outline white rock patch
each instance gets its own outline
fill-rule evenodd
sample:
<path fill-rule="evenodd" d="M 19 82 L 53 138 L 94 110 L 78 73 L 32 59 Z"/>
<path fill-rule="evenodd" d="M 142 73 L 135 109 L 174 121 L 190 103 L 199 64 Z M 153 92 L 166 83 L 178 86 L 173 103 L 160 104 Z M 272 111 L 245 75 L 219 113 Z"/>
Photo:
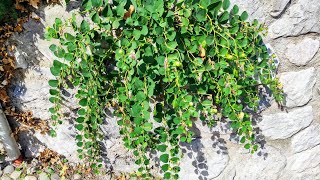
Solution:
<path fill-rule="evenodd" d="M 291 146 L 294 152 L 297 153 L 314 147 L 319 144 L 320 144 L 320 124 L 314 124 L 316 125 L 311 125 L 311 126 L 305 129 L 293 136 Z"/>
<path fill-rule="evenodd" d="M 268 115 L 263 115 L 262 119 L 263 119 L 259 124 L 260 129 L 262 130 L 262 134 L 267 137 L 271 139 L 285 139 L 290 137 L 296 133 L 300 130 L 308 126 L 312 122 L 313 118 L 313 111 L 311 106 L 307 106 L 292 111 L 288 113 L 279 113 Z"/>
<path fill-rule="evenodd" d="M 300 66 L 305 65 L 309 62 L 310 62 L 317 52 L 320 44 L 318 40 L 315 40 L 311 38 L 305 38 L 304 40 L 297 44 L 289 44 L 287 48 L 286 55 L 290 62 L 296 65 Z"/>
<path fill-rule="evenodd" d="M 316 82 L 316 77 L 315 68 L 312 67 L 301 71 L 295 72 L 287 72 L 280 74 L 280 81 L 283 85 L 283 90 L 286 95 L 286 100 L 285 105 L 288 107 L 293 107 L 302 106 L 308 103 L 312 97 L 313 92 L 313 88 Z"/>

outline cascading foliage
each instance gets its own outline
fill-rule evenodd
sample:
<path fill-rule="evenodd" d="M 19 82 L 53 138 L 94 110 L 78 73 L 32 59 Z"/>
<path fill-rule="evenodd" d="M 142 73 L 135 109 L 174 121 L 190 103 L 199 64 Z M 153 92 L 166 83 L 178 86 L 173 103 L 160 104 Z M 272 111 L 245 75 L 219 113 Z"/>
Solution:
<path fill-rule="evenodd" d="M 150 161 L 149 152 L 154 150 L 158 154 L 165 179 L 178 179 L 179 163 L 182 154 L 179 146 L 179 142 L 191 142 L 194 134 L 190 129 L 194 125 L 194 121 L 203 121 L 209 126 L 214 126 L 216 122 L 224 118 L 231 123 L 231 127 L 237 132 L 244 147 L 254 153 L 258 148 L 253 129 L 250 111 L 257 111 L 261 87 L 270 88 L 277 103 L 282 101 L 281 84 L 271 75 L 275 70 L 273 59 L 268 53 L 260 35 L 264 29 L 257 21 L 247 22 L 248 12 L 239 13 L 239 6 L 230 7 L 230 0 L 112 0 L 85 0 L 82 5 L 84 12 L 90 15 L 91 21 L 83 20 L 79 26 L 76 16 L 65 22 L 56 19 L 55 24 L 47 29 L 46 39 L 60 39 L 60 45 L 51 45 L 50 48 L 59 60 L 54 60 L 51 72 L 57 79 L 49 81 L 51 98 L 54 107 L 50 109 L 54 123 L 62 123 L 61 106 L 62 101 L 61 88 L 68 88 L 71 84 L 79 89 L 77 95 L 81 108 L 77 111 L 76 127 L 79 133 L 76 137 L 79 148 L 79 157 L 87 159 L 94 170 L 101 166 L 99 159 L 99 126 L 103 123 L 105 108 L 113 108 L 115 115 L 119 117 L 118 124 L 121 128 L 124 145 L 134 153 L 137 164 L 141 166 L 136 174 L 143 178 L 150 178 L 149 167 Z"/>

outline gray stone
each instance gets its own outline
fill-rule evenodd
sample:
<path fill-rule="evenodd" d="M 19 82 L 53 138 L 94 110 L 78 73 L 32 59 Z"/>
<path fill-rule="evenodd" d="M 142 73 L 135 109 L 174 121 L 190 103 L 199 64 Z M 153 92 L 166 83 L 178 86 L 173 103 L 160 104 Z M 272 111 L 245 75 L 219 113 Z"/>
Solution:
<path fill-rule="evenodd" d="M 230 179 L 235 180 L 278 180 L 280 176 L 285 168 L 287 163 L 286 157 L 282 153 L 280 150 L 272 146 L 267 145 L 264 149 L 260 150 L 259 152 L 252 155 L 249 153 L 239 153 L 239 146 L 229 149 L 230 155 L 230 159 L 229 164 L 223 172 L 216 180 L 226 180 Z"/>
<path fill-rule="evenodd" d="M 19 178 L 22 172 L 23 171 L 15 171 L 11 173 L 10 178 L 14 179 L 15 180 Z"/>
<path fill-rule="evenodd" d="M 12 98 L 14 104 L 20 109 L 26 111 L 32 111 L 34 116 L 43 119 L 50 119 L 51 114 L 48 110 L 52 105 L 49 101 L 50 96 L 49 91 L 50 87 L 47 80 L 54 79 L 54 75 L 51 75 L 49 67 L 43 67 L 36 70 L 30 70 L 26 72 L 23 76 L 18 76 L 16 77 L 24 77 L 24 79 L 17 79 L 13 81 L 14 91 L 9 93 Z"/>
<path fill-rule="evenodd" d="M 61 179 L 59 175 L 55 173 L 51 175 L 50 179 L 53 180 L 60 180 Z"/>
<path fill-rule="evenodd" d="M 305 171 L 309 169 L 315 168 L 320 166 L 320 145 L 317 146 L 311 149 L 297 153 L 290 157 L 289 157 L 288 161 L 289 169 L 295 173 L 300 173 Z"/>
<path fill-rule="evenodd" d="M 287 13 L 282 17 L 276 21 L 271 24 L 269 28 L 269 37 L 274 39 L 279 37 L 296 36 L 307 33 L 311 32 L 315 32 L 320 33 L 320 18 L 319 14 L 320 10 L 320 1 L 316 0 L 299 0 L 288 9 L 289 13 Z"/>
<path fill-rule="evenodd" d="M 27 56 L 27 54 L 26 53 L 19 50 L 15 50 L 14 55 L 16 61 L 15 68 L 27 69 L 28 65 L 27 61 L 26 60 L 25 56 Z"/>
<path fill-rule="evenodd" d="M 37 180 L 37 177 L 28 175 L 29 176 L 26 176 L 24 180 Z"/>
<path fill-rule="evenodd" d="M 279 113 L 268 115 L 263 115 L 262 120 L 258 125 L 261 130 L 263 135 L 271 139 L 285 139 L 290 137 L 295 134 L 302 129 L 308 126 L 312 122 L 313 118 L 313 111 L 311 106 L 305 106 L 287 113 Z"/>
<path fill-rule="evenodd" d="M 42 172 L 41 174 L 40 172 L 38 179 L 41 180 L 50 180 L 50 179 L 46 173 Z"/>
<path fill-rule="evenodd" d="M 272 7 L 270 14 L 271 16 L 276 17 L 278 16 L 283 12 L 290 1 L 291 0 L 273 0 L 271 1 Z"/>
<path fill-rule="evenodd" d="M 281 73 L 280 76 L 280 81 L 283 85 L 283 90 L 286 96 L 285 103 L 286 106 L 289 107 L 303 106 L 303 105 L 307 104 L 312 97 L 313 93 L 313 88 L 316 82 L 316 77 L 315 68 L 311 67 L 311 68 L 296 72 L 289 72 Z"/>
<path fill-rule="evenodd" d="M 320 144 L 320 124 L 314 124 L 316 125 L 311 125 L 311 126 L 305 129 L 293 136 L 291 146 L 294 152 L 297 153 L 314 147 L 319 144 Z"/>
<path fill-rule="evenodd" d="M 3 174 L 10 174 L 14 172 L 14 167 L 11 165 L 6 166 L 3 170 Z"/>
<path fill-rule="evenodd" d="M 0 180 L 11 180 L 11 178 L 6 176 L 4 176 L 0 178 L 2 179 Z"/>
<path fill-rule="evenodd" d="M 290 62 L 296 65 L 300 66 L 305 65 L 309 62 L 310 62 L 317 52 L 320 44 L 318 40 L 315 40 L 311 38 L 304 38 L 300 43 L 294 44 L 289 44 L 287 47 L 286 55 Z"/>
<path fill-rule="evenodd" d="M 213 147 L 213 141 L 209 138 L 203 138 L 197 139 L 192 141 L 191 144 L 182 144 L 187 148 L 184 148 L 186 152 L 185 152 L 180 164 L 181 171 L 180 172 L 180 178 L 183 179 L 200 179 L 198 178 L 209 179 L 214 178 L 220 175 L 220 173 L 224 170 L 227 165 L 229 160 L 229 156 L 224 153 L 218 153 Z"/>
<path fill-rule="evenodd" d="M 80 160 L 78 157 L 77 149 L 78 149 L 75 138 L 76 132 L 74 125 L 67 123 L 69 122 L 65 122 L 61 125 L 58 125 L 56 129 L 57 136 L 55 137 L 51 137 L 50 135 L 46 134 L 42 134 L 39 132 L 35 132 L 34 136 L 41 142 L 46 145 L 46 147 L 64 156 L 71 162 L 79 162 Z"/>

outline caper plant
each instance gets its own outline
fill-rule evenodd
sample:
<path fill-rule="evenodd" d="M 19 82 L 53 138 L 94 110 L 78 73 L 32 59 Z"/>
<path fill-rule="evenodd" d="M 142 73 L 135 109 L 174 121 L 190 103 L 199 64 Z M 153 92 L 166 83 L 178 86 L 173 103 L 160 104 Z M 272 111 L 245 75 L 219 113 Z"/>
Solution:
<path fill-rule="evenodd" d="M 133 151 L 136 159 L 135 163 L 141 165 L 136 175 L 145 179 L 151 178 L 149 152 L 155 151 L 159 156 L 164 179 L 178 179 L 179 165 L 182 154 L 178 143 L 192 141 L 194 134 L 190 129 L 194 125 L 194 121 L 202 121 L 209 126 L 213 126 L 222 119 L 229 121 L 233 130 L 237 132 L 244 147 L 254 153 L 258 148 L 252 124 L 251 112 L 257 111 L 261 87 L 269 88 L 277 102 L 282 103 L 282 89 L 277 79 L 272 76 L 276 69 L 273 57 L 269 55 L 261 36 L 265 29 L 257 21 L 247 22 L 248 12 L 240 12 L 237 5 L 230 7 L 230 0 L 112 0 L 83 0 L 82 9 L 91 18 L 90 22 L 84 19 L 78 26 L 75 16 L 66 22 L 56 19 L 55 24 L 49 28 L 46 34 L 47 39 L 60 39 L 60 45 L 51 45 L 50 48 L 59 60 L 54 60 L 51 72 L 57 79 L 49 81 L 51 98 L 54 107 L 50 109 L 54 123 L 61 123 L 62 117 L 60 112 L 62 99 L 60 89 L 68 87 L 68 82 L 79 88 L 77 95 L 80 107 L 76 121 L 76 128 L 80 131 L 77 136 L 80 158 L 87 158 L 94 168 L 101 166 L 99 162 L 99 126 L 103 123 L 105 108 L 114 108 L 114 114 L 119 118 L 118 123 L 125 147 Z M 64 31 L 68 28 L 73 29 L 72 33 Z"/>

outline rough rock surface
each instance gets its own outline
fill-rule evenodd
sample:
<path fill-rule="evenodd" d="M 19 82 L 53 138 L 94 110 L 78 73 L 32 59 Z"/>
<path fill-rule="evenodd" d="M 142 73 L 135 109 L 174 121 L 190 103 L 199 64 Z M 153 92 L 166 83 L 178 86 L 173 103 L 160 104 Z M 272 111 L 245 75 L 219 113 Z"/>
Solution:
<path fill-rule="evenodd" d="M 320 44 L 319 41 L 311 38 L 305 38 L 305 39 L 297 44 L 289 44 L 287 48 L 286 55 L 291 63 L 292 63 L 299 66 L 305 65 L 309 62 L 310 62 L 317 52 Z"/>
<path fill-rule="evenodd" d="M 315 68 L 312 67 L 301 71 L 293 72 L 287 72 L 280 74 L 280 81 L 283 85 L 283 90 L 285 94 L 286 98 L 285 101 L 285 105 L 288 107 L 293 107 L 300 106 L 304 105 L 309 102 L 312 97 L 313 93 L 313 88 L 316 82 L 316 77 Z"/>
<path fill-rule="evenodd" d="M 288 163 L 291 171 L 297 173 L 305 171 L 305 170 L 315 168 L 320 166 L 320 146 L 316 146 L 316 147 L 293 155 L 293 156 L 288 159 Z"/>
<path fill-rule="evenodd" d="M 296 133 L 300 130 L 306 127 L 312 122 L 313 118 L 313 111 L 311 106 L 308 106 L 297 109 L 290 111 L 292 112 L 286 113 L 279 113 L 268 115 L 263 115 L 262 120 L 259 124 L 259 126 L 262 131 L 263 135 L 271 139 L 285 139 L 290 137 Z"/>
<path fill-rule="evenodd" d="M 293 136 L 291 144 L 291 146 L 294 152 L 297 153 L 314 147 L 319 144 L 320 144 L 320 124 L 314 124 L 316 125 L 311 125 L 311 126 L 305 129 Z"/>
<path fill-rule="evenodd" d="M 227 165 L 229 160 L 229 156 L 223 153 L 219 153 L 213 149 L 212 140 L 203 138 L 204 139 L 196 139 L 191 142 L 191 144 L 185 144 L 181 147 L 186 151 L 180 165 L 181 169 L 180 175 L 181 179 L 209 179 L 217 177 L 224 170 Z"/>
<path fill-rule="evenodd" d="M 272 15 L 270 16 L 276 17 L 280 15 L 281 15 L 290 1 L 291 0 L 272 0 L 271 3 L 272 1 L 272 6 L 270 14 Z"/>
<path fill-rule="evenodd" d="M 233 151 L 233 148 L 231 148 L 234 157 L 230 159 L 229 165 L 221 175 L 216 179 L 223 180 L 229 179 L 238 180 L 243 180 L 247 179 L 252 180 L 260 179 L 271 180 L 275 180 L 279 178 L 281 173 L 284 169 L 287 161 L 286 158 L 279 149 L 271 146 L 267 146 L 263 151 L 253 155 L 249 153 L 241 153 L 238 151 Z"/>
<path fill-rule="evenodd" d="M 289 7 L 288 12 L 281 18 L 272 23 L 269 28 L 270 30 L 270 37 L 274 39 L 279 37 L 296 36 L 304 34 L 313 32 L 320 33 L 320 19 L 319 15 L 320 9 L 320 1 L 316 0 L 298 0 L 296 3 Z"/>
<path fill-rule="evenodd" d="M 309 180 L 320 179 L 320 149 L 319 139 L 320 95 L 313 91 L 315 84 L 319 85 L 318 75 L 320 62 L 319 54 L 320 12 L 320 0 L 315 0 L 230 0 L 239 5 L 240 11 L 247 10 L 249 14 L 249 20 L 257 19 L 269 28 L 269 36 L 265 38 L 266 42 L 271 44 L 280 59 L 279 72 L 286 98 L 285 106 L 289 108 L 288 113 L 284 112 L 279 113 L 279 109 L 270 107 L 263 116 L 261 121 L 257 125 L 261 130 L 266 139 L 262 139 L 264 149 L 259 153 L 252 155 L 243 149 L 243 145 L 237 145 L 238 140 L 232 138 L 232 131 L 227 123 L 218 123 L 216 127 L 209 129 L 197 122 L 195 130 L 197 137 L 191 144 L 182 146 L 186 151 L 181 164 L 181 179 L 218 179 L 222 180 L 235 179 L 241 180 L 246 179 L 250 180 L 261 179 L 280 179 Z M 52 78 L 49 68 L 55 58 L 48 48 L 52 42 L 45 41 L 43 35 L 46 26 L 52 25 L 56 17 L 68 19 L 79 3 L 70 3 L 72 7 L 66 7 L 59 5 L 51 5 L 44 8 L 42 6 L 36 13 L 40 18 L 40 23 L 30 19 L 24 26 L 25 31 L 12 37 L 11 42 L 17 45 L 15 55 L 20 68 L 16 70 L 16 75 L 10 90 L 13 104 L 19 109 L 33 112 L 34 116 L 46 120 L 50 120 L 48 109 L 51 105 L 49 101 L 49 88 L 47 81 Z M 45 146 L 65 156 L 72 162 L 77 162 L 76 145 L 74 138 L 75 131 L 72 123 L 74 118 L 71 113 L 64 125 L 58 127 L 57 132 L 58 137 L 54 138 L 36 132 L 19 138 L 26 156 L 36 156 Z M 101 128 L 105 135 L 103 143 L 103 159 L 107 166 L 108 170 L 112 170 L 115 174 L 128 173 L 135 171 L 138 167 L 134 164 L 133 155 L 123 146 L 115 118 L 110 116 L 106 118 L 106 123 Z M 75 90 L 70 90 L 68 98 L 68 106 L 72 112 L 77 103 L 72 94 Z M 1 179 L 7 179 L 12 171 Z M 77 18 L 80 22 L 83 18 Z"/>

